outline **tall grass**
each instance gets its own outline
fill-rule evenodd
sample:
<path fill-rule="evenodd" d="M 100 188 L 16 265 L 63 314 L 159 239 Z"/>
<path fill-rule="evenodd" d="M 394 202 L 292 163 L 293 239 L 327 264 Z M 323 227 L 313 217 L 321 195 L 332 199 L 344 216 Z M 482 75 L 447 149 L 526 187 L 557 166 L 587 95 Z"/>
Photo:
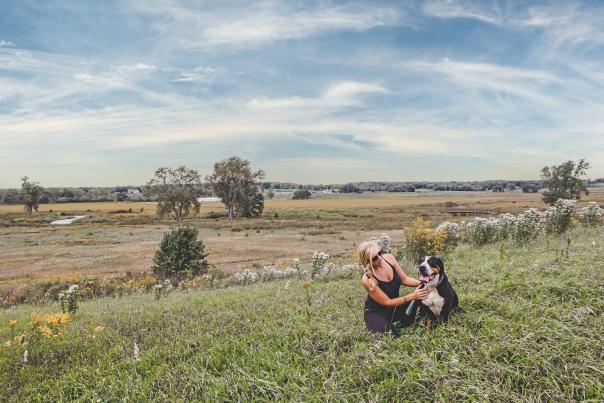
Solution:
<path fill-rule="evenodd" d="M 284 400 L 419 401 L 444 400 L 539 401 L 602 400 L 604 396 L 604 297 L 604 232 L 602 228 L 574 230 L 570 247 L 566 240 L 543 239 L 525 248 L 502 244 L 476 249 L 460 247 L 445 262 L 447 274 L 457 291 L 464 312 L 428 334 L 424 328 L 407 329 L 399 339 L 372 335 L 363 330 L 362 305 L 365 294 L 358 279 L 311 282 L 307 289 L 297 279 L 265 283 L 244 287 L 198 292 L 174 292 L 156 302 L 152 295 L 106 298 L 81 303 L 77 313 L 59 338 L 43 341 L 30 350 L 27 364 L 22 363 L 23 347 L 0 347 L 0 400 L 150 400 Z M 0 342 L 8 339 L 13 333 L 7 321 L 17 319 L 16 331 L 27 326 L 30 311 L 45 313 L 59 310 L 57 305 L 37 306 L 22 305 L 0 313 Z"/>

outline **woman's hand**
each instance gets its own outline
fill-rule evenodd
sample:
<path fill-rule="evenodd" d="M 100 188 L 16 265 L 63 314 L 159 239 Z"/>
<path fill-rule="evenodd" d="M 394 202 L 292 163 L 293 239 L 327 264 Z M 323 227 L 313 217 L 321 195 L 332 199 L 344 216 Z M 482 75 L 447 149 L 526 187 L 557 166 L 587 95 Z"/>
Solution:
<path fill-rule="evenodd" d="M 430 291 L 430 290 L 426 288 L 420 289 L 418 288 L 413 292 L 409 294 L 410 298 L 413 300 L 421 300 L 425 299 Z"/>

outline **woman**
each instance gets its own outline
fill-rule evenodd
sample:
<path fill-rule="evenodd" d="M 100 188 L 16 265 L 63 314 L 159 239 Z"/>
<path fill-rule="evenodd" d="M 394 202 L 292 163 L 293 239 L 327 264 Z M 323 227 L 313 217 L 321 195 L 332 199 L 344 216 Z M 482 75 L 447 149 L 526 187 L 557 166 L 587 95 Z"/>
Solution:
<path fill-rule="evenodd" d="M 360 262 L 364 269 L 364 273 L 362 277 L 362 284 L 368 293 L 364 307 L 364 316 L 367 329 L 372 332 L 383 333 L 394 329 L 395 336 L 399 334 L 391 325 L 399 320 L 402 326 L 408 326 L 412 321 L 414 317 L 405 315 L 408 304 L 413 300 L 424 300 L 428 293 L 428 289 L 417 289 L 409 294 L 399 297 L 399 289 L 401 284 L 411 287 L 416 287 L 420 285 L 420 281 L 406 276 L 393 256 L 389 254 L 383 254 L 379 246 L 373 242 L 364 242 L 358 246 L 358 254 Z"/>

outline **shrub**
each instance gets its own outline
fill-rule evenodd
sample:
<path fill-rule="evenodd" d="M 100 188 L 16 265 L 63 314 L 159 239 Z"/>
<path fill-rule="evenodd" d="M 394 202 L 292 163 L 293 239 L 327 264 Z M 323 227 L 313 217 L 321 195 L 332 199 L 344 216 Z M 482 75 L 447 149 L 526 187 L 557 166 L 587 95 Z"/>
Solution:
<path fill-rule="evenodd" d="M 459 224 L 450 222 L 445 222 L 436 227 L 436 231 L 443 231 L 446 235 L 445 244 L 445 248 L 455 248 L 458 244 L 460 236 L 459 235 Z"/>
<path fill-rule="evenodd" d="M 68 290 L 58 295 L 59 302 L 63 313 L 68 313 L 72 315 L 75 314 L 78 309 L 77 301 L 78 295 L 79 286 L 75 284 L 70 286 Z"/>
<path fill-rule="evenodd" d="M 495 220 L 477 217 L 472 220 L 464 224 L 466 241 L 475 246 L 482 246 L 492 242 L 496 239 L 497 233 L 497 226 Z"/>
<path fill-rule="evenodd" d="M 573 224 L 573 218 L 576 204 L 576 200 L 568 199 L 557 199 L 553 207 L 549 207 L 545 213 L 545 227 L 547 234 L 554 235 L 563 234 L 571 228 Z"/>
<path fill-rule="evenodd" d="M 404 244 L 397 253 L 397 259 L 403 258 L 413 262 L 422 256 L 429 255 L 436 255 L 440 254 L 444 251 L 446 243 L 447 233 L 442 230 L 435 230 L 429 227 L 429 223 L 425 221 L 421 218 L 417 218 L 413 227 L 406 230 L 406 236 Z"/>
<path fill-rule="evenodd" d="M 165 296 L 168 294 L 172 291 L 173 287 L 169 279 L 165 279 L 163 283 L 161 284 L 157 284 L 152 287 L 152 289 L 154 293 L 155 300 L 159 300 L 163 294 Z"/>
<path fill-rule="evenodd" d="M 236 284 L 241 285 L 245 285 L 249 284 L 254 283 L 257 281 L 257 276 L 256 272 L 247 269 L 242 272 L 235 273 L 235 274 L 232 279 L 232 281 Z"/>
<path fill-rule="evenodd" d="M 208 265 L 205 257 L 209 255 L 204 253 L 204 246 L 202 242 L 197 240 L 198 232 L 197 228 L 186 226 L 173 228 L 170 232 L 165 234 L 161 242 L 160 248 L 156 252 L 153 260 L 154 264 L 153 269 L 154 274 L 160 277 L 168 277 L 176 274 L 187 273 L 193 275 L 207 272 Z"/>
<path fill-rule="evenodd" d="M 593 226 L 602 225 L 603 221 L 604 211 L 597 202 L 589 202 L 588 205 L 580 209 L 579 210 L 579 219 L 582 224 L 588 226 Z"/>
<path fill-rule="evenodd" d="M 313 279 L 320 275 L 322 270 L 327 263 L 329 258 L 329 254 L 321 251 L 315 251 L 311 257 L 311 279 Z"/>
<path fill-rule="evenodd" d="M 523 244 L 532 241 L 537 238 L 543 229 L 543 222 L 542 216 L 537 209 L 530 208 L 517 216 L 516 223 L 513 234 L 514 241 L 519 244 Z"/>
<path fill-rule="evenodd" d="M 311 198 L 311 193 L 309 190 L 305 189 L 299 189 L 294 192 L 292 199 L 298 200 L 303 199 L 307 199 Z"/>
<path fill-rule="evenodd" d="M 496 220 L 496 233 L 495 238 L 499 241 L 503 241 L 512 238 L 517 222 L 517 217 L 509 213 L 505 213 L 500 215 Z"/>

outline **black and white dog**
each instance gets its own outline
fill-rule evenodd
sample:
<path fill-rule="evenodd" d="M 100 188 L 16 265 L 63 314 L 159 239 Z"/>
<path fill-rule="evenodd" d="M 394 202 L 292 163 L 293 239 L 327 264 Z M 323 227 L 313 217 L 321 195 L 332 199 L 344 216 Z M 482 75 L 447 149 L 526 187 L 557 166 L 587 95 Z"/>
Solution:
<path fill-rule="evenodd" d="M 450 316 L 454 311 L 461 310 L 458 305 L 458 298 L 445 273 L 444 264 L 440 258 L 433 256 L 425 256 L 419 260 L 419 279 L 422 283 L 423 287 L 427 287 L 430 291 L 427 297 L 423 300 L 416 312 L 415 319 L 415 325 L 424 316 L 427 320 L 428 330 L 432 330 L 433 321 L 443 322 L 447 322 Z"/>

